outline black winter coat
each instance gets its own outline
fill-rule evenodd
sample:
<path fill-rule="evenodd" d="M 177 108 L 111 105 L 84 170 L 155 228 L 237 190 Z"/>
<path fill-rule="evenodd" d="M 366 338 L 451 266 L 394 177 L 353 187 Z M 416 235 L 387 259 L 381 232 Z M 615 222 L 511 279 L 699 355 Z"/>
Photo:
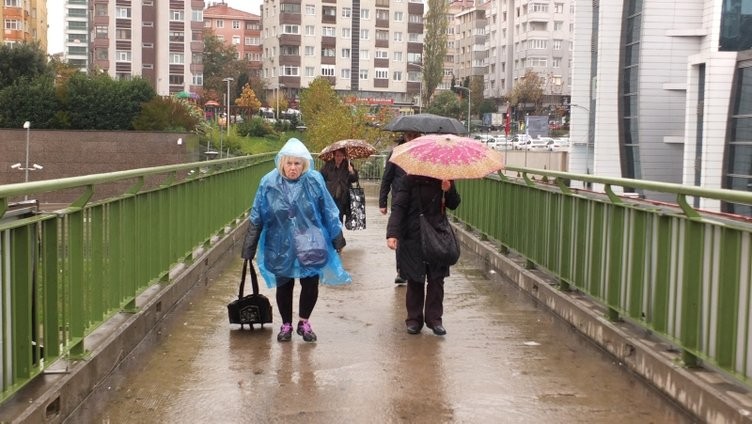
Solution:
<path fill-rule="evenodd" d="M 348 168 L 348 164 L 346 160 L 342 161 L 340 167 L 337 167 L 334 160 L 330 160 L 323 165 L 320 172 L 324 178 L 328 190 L 335 201 L 341 214 L 349 215 L 350 211 L 350 195 L 349 190 L 350 184 L 359 181 L 358 172 L 354 168 L 354 173 L 350 174 Z"/>
<path fill-rule="evenodd" d="M 406 174 L 402 168 L 395 164 L 389 161 L 392 152 L 390 151 L 386 158 L 386 163 L 381 182 L 378 203 L 380 208 L 386 208 L 388 201 L 388 195 L 391 189 L 393 198 L 397 187 L 401 180 Z"/>
<path fill-rule="evenodd" d="M 387 238 L 394 238 L 398 239 L 397 253 L 400 276 L 412 281 L 425 281 L 426 277 L 430 280 L 441 279 L 449 275 L 449 265 L 429 265 L 424 262 L 422 255 L 419 217 L 422 211 L 429 221 L 435 222 L 441 219 L 442 209 L 442 193 L 446 208 L 454 210 L 459 206 L 461 199 L 453 181 L 449 189 L 445 194 L 441 189 L 441 181 L 430 177 L 406 175 L 395 189 L 392 200 L 391 214 L 388 221 L 387 230 Z"/>

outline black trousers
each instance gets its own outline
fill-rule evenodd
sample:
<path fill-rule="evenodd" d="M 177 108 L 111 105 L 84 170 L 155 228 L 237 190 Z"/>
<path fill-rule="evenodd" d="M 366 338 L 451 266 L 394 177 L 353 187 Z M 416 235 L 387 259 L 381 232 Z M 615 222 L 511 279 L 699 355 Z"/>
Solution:
<path fill-rule="evenodd" d="M 430 326 L 442 324 L 444 289 L 444 278 L 428 280 L 427 285 L 421 281 L 416 281 L 408 280 L 406 294 L 406 304 L 407 314 L 406 325 L 411 325 L 416 324 L 422 327 L 424 322 Z"/>
<path fill-rule="evenodd" d="M 276 301 L 283 323 L 292 323 L 293 309 L 293 299 L 294 279 L 286 277 L 277 277 Z M 319 275 L 300 278 L 301 290 L 299 301 L 299 316 L 304 319 L 308 319 L 312 313 L 317 301 L 318 296 Z"/>

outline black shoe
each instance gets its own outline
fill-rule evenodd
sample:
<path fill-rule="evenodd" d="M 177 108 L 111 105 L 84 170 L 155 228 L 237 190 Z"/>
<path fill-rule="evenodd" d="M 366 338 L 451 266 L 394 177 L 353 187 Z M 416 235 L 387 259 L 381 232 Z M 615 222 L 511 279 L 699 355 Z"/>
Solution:
<path fill-rule="evenodd" d="M 406 329 L 409 334 L 416 334 L 420 333 L 421 329 L 421 328 L 419 325 L 415 324 L 409 324 L 411 325 L 407 325 Z"/>
<path fill-rule="evenodd" d="M 432 326 L 428 326 L 433 332 L 436 335 L 442 336 L 446 334 L 447 333 L 445 328 L 440 324 L 437 324 Z"/>
<path fill-rule="evenodd" d="M 398 275 L 399 276 L 395 277 L 394 283 L 397 284 L 406 284 L 407 282 L 407 281 Z"/>

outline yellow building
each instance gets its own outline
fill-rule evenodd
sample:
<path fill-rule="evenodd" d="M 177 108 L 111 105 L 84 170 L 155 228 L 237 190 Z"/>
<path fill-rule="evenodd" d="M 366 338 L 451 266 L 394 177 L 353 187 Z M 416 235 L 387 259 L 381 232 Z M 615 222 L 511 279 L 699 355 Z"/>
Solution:
<path fill-rule="evenodd" d="M 46 0 L 5 0 L 0 3 L 0 20 L 3 25 L 3 30 L 0 34 L 0 40 L 4 44 L 11 44 L 23 42 L 38 42 L 42 50 L 46 52 L 47 48 L 47 41 L 48 21 Z"/>

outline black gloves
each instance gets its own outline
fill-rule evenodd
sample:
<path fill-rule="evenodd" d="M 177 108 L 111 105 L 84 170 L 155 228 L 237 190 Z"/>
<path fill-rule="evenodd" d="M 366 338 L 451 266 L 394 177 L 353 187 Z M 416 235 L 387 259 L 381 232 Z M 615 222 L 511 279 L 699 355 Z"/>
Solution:
<path fill-rule="evenodd" d="M 260 236 L 261 231 L 261 227 L 256 227 L 253 223 L 249 223 L 247 234 L 246 234 L 241 254 L 241 258 L 252 260 L 255 256 Z"/>

